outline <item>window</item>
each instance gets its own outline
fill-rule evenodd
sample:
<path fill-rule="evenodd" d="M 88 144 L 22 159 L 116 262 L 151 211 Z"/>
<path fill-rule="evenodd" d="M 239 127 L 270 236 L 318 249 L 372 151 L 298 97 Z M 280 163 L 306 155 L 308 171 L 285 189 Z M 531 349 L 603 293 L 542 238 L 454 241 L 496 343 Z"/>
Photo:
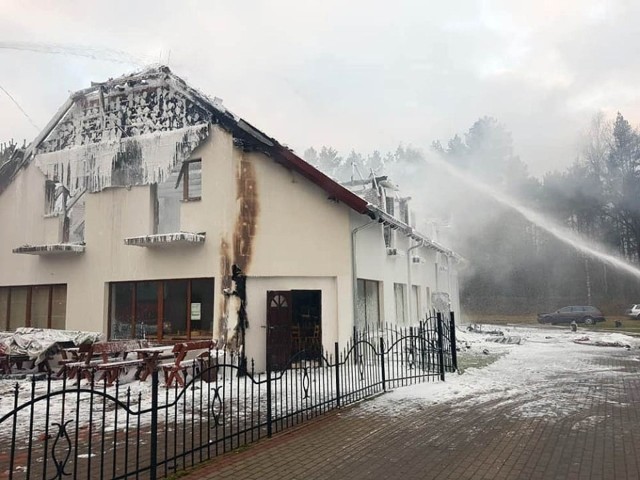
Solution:
<path fill-rule="evenodd" d="M 406 324 L 407 320 L 406 309 L 406 285 L 404 284 L 394 283 L 394 292 L 396 315 L 396 323 L 401 324 Z"/>
<path fill-rule="evenodd" d="M 50 288 L 47 286 L 33 286 L 31 292 L 31 296 L 30 300 L 31 308 L 31 327 L 42 328 L 48 328 L 49 308 Z"/>
<path fill-rule="evenodd" d="M 8 318 L 9 310 L 8 312 L 9 302 L 9 288 L 0 288 L 0 330 L 8 330 Z"/>
<path fill-rule="evenodd" d="M 187 334 L 187 319 L 188 297 L 188 280 L 173 280 L 164 282 L 163 295 L 163 315 L 162 330 L 163 336 L 178 337 L 185 337 Z"/>
<path fill-rule="evenodd" d="M 34 286 L 0 287 L 0 330 L 7 330 L 12 331 L 20 327 L 49 328 L 64 329 L 66 320 L 66 285 L 38 285 Z"/>
<path fill-rule="evenodd" d="M 186 279 L 111 283 L 110 288 L 110 339 L 139 338 L 150 338 L 161 340 L 211 338 L 213 331 L 213 311 L 214 281 L 211 277 L 201 279 Z"/>
<path fill-rule="evenodd" d="M 49 319 L 50 328 L 59 329 L 65 329 L 66 317 L 66 285 L 53 285 L 51 292 L 51 311 Z"/>
<path fill-rule="evenodd" d="M 386 211 L 389 215 L 394 216 L 394 198 L 392 197 L 386 197 L 385 202 Z"/>
<path fill-rule="evenodd" d="M 405 198 L 400 200 L 399 204 L 400 216 L 400 220 L 406 224 L 408 225 L 410 223 L 409 221 L 409 217 L 408 198 Z"/>
<path fill-rule="evenodd" d="M 418 322 L 421 318 L 421 305 L 419 291 L 419 287 L 416 285 L 412 285 L 411 302 L 412 300 L 412 311 L 413 309 L 412 316 L 413 316 L 412 321 Z"/>
<path fill-rule="evenodd" d="M 45 180 L 45 215 L 65 214 L 69 194 L 68 190 L 60 183 L 50 180 Z"/>
<path fill-rule="evenodd" d="M 207 337 L 211 338 L 213 334 L 213 296 L 214 288 L 212 279 L 195 279 L 190 282 L 191 291 L 190 292 L 190 306 L 189 310 L 190 330 L 191 337 Z"/>
<path fill-rule="evenodd" d="M 9 313 L 8 330 L 12 331 L 19 327 L 30 326 L 27 317 L 27 306 L 29 294 L 29 287 L 12 287 L 10 291 L 9 304 Z"/>
<path fill-rule="evenodd" d="M 182 169 L 178 178 L 177 187 L 182 180 L 183 187 L 183 201 L 196 201 L 201 199 L 202 183 L 202 163 L 200 159 L 190 160 L 183 162 Z"/>
<path fill-rule="evenodd" d="M 395 248 L 396 243 L 395 238 L 395 230 L 393 230 L 390 226 L 386 225 L 385 225 L 383 230 L 385 246 L 387 248 Z"/>
<path fill-rule="evenodd" d="M 380 282 L 371 280 L 357 279 L 356 306 L 356 326 L 363 328 L 368 325 L 375 328 L 381 328 L 379 293 L 380 289 Z"/>

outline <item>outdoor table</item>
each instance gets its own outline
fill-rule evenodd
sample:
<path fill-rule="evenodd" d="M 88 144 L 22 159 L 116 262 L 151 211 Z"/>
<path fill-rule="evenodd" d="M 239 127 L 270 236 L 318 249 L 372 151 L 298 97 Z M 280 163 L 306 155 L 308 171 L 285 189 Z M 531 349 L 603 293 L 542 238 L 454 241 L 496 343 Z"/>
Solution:
<path fill-rule="evenodd" d="M 70 348 L 66 348 L 62 349 L 62 355 L 65 360 L 78 361 L 80 361 L 79 356 L 79 347 L 68 347 Z"/>
<path fill-rule="evenodd" d="M 143 360 L 144 364 L 139 374 L 139 381 L 145 381 L 148 376 L 151 375 L 156 368 L 160 360 L 163 358 L 173 357 L 172 352 L 174 345 L 165 345 L 163 346 L 156 346 L 137 349 L 133 350 L 133 352 L 137 353 L 139 359 Z"/>

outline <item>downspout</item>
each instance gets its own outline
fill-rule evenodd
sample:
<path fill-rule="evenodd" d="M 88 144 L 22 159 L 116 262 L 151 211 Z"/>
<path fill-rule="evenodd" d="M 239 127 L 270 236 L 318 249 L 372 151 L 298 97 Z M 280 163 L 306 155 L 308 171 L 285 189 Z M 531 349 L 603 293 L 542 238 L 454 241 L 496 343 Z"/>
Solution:
<path fill-rule="evenodd" d="M 357 260 L 356 237 L 357 233 L 361 230 L 363 230 L 377 223 L 378 223 L 374 218 L 367 223 L 358 227 L 354 228 L 351 233 L 352 261 L 352 280 L 353 322 L 353 326 L 356 327 L 357 309 Z"/>
<path fill-rule="evenodd" d="M 451 257 L 447 255 L 447 277 L 448 291 L 450 308 L 451 310 L 451 301 L 452 297 L 451 290 Z"/>
<path fill-rule="evenodd" d="M 411 247 L 407 251 L 407 279 L 408 291 L 407 295 L 408 301 L 408 318 L 410 324 L 412 321 L 412 303 L 411 299 L 412 289 L 411 261 L 411 251 L 417 248 L 424 246 L 424 242 L 422 239 L 419 243 Z M 420 312 L 416 312 L 417 314 Z"/>

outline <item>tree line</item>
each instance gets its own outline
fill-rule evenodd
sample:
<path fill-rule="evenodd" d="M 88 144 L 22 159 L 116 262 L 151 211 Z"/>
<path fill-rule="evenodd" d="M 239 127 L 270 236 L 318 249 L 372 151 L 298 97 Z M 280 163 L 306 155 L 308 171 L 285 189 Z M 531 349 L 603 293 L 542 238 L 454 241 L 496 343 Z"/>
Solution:
<path fill-rule="evenodd" d="M 460 273 L 461 300 L 464 308 L 471 313 L 496 313 L 529 315 L 538 311 L 547 311 L 571 304 L 594 304 L 609 314 L 621 314 L 628 303 L 640 303 L 640 280 L 579 249 L 560 241 L 539 225 L 529 221 L 512 205 L 504 205 L 491 196 L 469 187 L 475 182 L 516 199 L 518 203 L 539 213 L 552 224 L 562 225 L 576 234 L 586 244 L 594 244 L 635 266 L 640 265 L 640 132 L 619 112 L 613 120 L 600 113 L 593 118 L 572 161 L 566 169 L 547 172 L 540 179 L 530 174 L 526 165 L 515 152 L 512 136 L 506 127 L 492 117 L 481 117 L 464 134 L 457 134 L 444 143 L 436 139 L 427 152 L 408 146 L 398 146 L 395 151 L 364 154 L 353 151 L 343 158 L 333 147 L 309 148 L 304 153 L 304 159 L 339 181 L 389 174 L 404 191 L 405 184 L 409 185 L 413 199 L 418 201 L 424 223 L 418 226 L 430 234 L 429 219 L 447 223 L 447 242 L 466 259 Z M 430 160 L 437 159 L 455 168 L 470 180 L 465 182 L 439 171 Z"/>

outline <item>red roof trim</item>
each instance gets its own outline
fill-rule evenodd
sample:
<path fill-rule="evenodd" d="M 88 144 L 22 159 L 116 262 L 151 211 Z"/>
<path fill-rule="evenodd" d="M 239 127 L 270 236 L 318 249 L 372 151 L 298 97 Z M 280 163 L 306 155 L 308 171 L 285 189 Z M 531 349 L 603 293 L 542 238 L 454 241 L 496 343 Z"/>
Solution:
<path fill-rule="evenodd" d="M 274 149 L 275 159 L 284 165 L 293 169 L 311 181 L 330 194 L 331 198 L 342 202 L 358 213 L 365 214 L 368 212 L 366 201 L 346 188 L 339 184 L 283 146 L 277 145 Z"/>

